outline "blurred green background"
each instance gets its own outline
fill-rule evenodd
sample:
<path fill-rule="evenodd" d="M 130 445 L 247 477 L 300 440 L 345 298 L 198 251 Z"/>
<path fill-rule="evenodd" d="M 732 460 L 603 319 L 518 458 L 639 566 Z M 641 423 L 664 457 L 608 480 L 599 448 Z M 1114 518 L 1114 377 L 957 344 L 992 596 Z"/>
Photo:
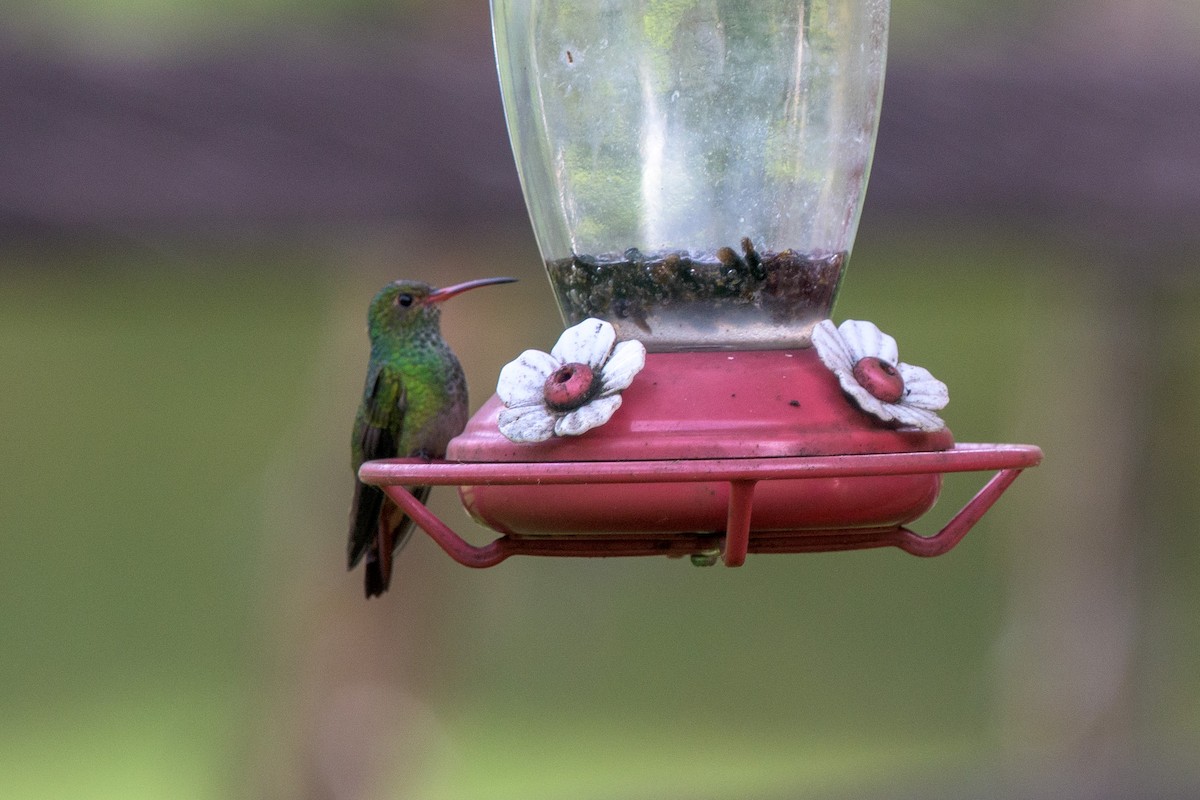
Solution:
<path fill-rule="evenodd" d="M 444 331 L 464 362 L 477 406 L 492 391 L 500 366 L 526 347 L 548 348 L 561 327 L 527 224 L 519 212 L 433 223 L 417 215 L 346 214 L 296 225 L 230 220 L 165 224 L 83 217 L 26 225 L 11 205 L 0 250 L 0 676 L 0 798 L 798 798 L 1196 797 L 1200 792 L 1200 538 L 1200 440 L 1192 411 L 1200 391 L 1200 289 L 1194 231 L 1154 232 L 1152 245 L 1069 230 L 1071 213 L 1034 227 L 993 213 L 898 215 L 868 203 L 835 317 L 871 319 L 898 338 L 905 359 L 927 366 L 952 389 L 946 417 L 960 441 L 1036 442 L 1047 452 L 952 554 L 926 561 L 893 551 L 751 558 L 743 569 L 697 569 L 675 560 L 584 561 L 514 560 L 478 573 L 455 565 L 423 536 L 406 549 L 390 594 L 368 604 L 342 562 L 350 483 L 347 440 L 366 358 L 363 313 L 377 286 L 399 275 L 441 282 L 512 273 L 520 284 L 463 296 L 445 310 Z M 267 39 L 298 53 L 318 42 L 422 41 L 429 52 L 469 30 L 472 48 L 488 47 L 482 3 L 118 0 L 102 3 L 8 1 L 2 29 L 11 51 L 119 68 L 180 63 L 181 53 L 241 52 Z M 1171 54 L 1162 42 L 1200 32 L 1197 9 L 1178 2 L 1014 4 L 897 0 L 893 6 L 893 56 L 927 65 L 966 52 L 998 74 L 1012 66 L 1004 48 L 1031 35 L 1082 64 L 1099 33 Z M 954 476 L 920 530 L 934 532 L 982 483 L 980 476 Z M 433 507 L 472 539 L 487 539 L 441 490 Z M 516 185 L 511 163 L 443 164 L 445 170 L 497 171 Z M 31 197 L 73 196 L 30 175 Z M 1181 163 L 1196 165 L 1194 137 L 1180 133 Z M 400 152 L 398 161 L 438 161 L 439 152 Z M 439 115 L 438 97 L 406 114 Z"/>

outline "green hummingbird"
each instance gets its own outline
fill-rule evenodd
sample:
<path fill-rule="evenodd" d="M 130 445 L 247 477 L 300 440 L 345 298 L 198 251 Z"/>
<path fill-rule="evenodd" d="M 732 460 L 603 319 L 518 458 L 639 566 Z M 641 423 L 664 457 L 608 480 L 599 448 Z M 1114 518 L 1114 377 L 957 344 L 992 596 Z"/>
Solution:
<path fill-rule="evenodd" d="M 462 366 L 440 333 L 440 303 L 465 291 L 485 285 L 513 282 L 511 277 L 476 279 L 439 289 L 418 281 L 398 280 L 383 287 L 373 299 L 368 314 L 368 331 L 371 348 L 362 400 L 354 421 L 352 440 L 352 464 L 356 481 L 350 517 L 348 563 L 351 570 L 365 557 L 365 593 L 368 598 L 382 594 L 390 584 L 393 554 L 408 541 L 413 523 L 379 487 L 363 484 L 356 475 L 363 461 L 399 457 L 442 458 L 450 440 L 463 431 L 467 418 L 467 388 Z M 430 486 L 406 487 L 423 502 L 429 494 Z"/>

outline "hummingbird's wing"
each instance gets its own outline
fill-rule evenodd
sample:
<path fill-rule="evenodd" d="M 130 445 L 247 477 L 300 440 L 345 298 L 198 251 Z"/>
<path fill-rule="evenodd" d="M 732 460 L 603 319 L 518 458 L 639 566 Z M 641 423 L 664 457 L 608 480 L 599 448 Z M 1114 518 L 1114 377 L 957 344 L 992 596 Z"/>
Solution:
<path fill-rule="evenodd" d="M 352 442 L 353 459 L 352 464 L 355 471 L 355 490 L 352 504 L 347 556 L 349 568 L 354 568 L 377 538 L 386 495 L 377 487 L 364 484 L 357 479 L 357 469 L 365 461 L 396 457 L 406 406 L 406 394 L 399 375 L 373 363 L 369 370 L 361 406 L 355 420 Z"/>
<path fill-rule="evenodd" d="M 378 534 L 378 527 L 386 496 L 380 488 L 362 483 L 356 478 L 351 512 L 350 531 L 348 546 L 348 567 L 352 569 L 358 564 Z M 395 446 L 387 432 L 367 425 L 363 437 L 363 461 L 396 456 Z"/>
<path fill-rule="evenodd" d="M 392 569 L 392 557 L 410 538 L 414 523 L 380 488 L 364 484 L 356 478 L 348 546 L 348 566 L 352 569 L 365 557 L 365 593 L 368 598 L 382 594 L 389 587 Z M 408 455 L 399 452 L 407 409 L 407 396 L 403 381 L 398 372 L 373 365 L 369 372 L 360 415 L 356 419 L 353 444 L 355 469 L 365 461 Z M 418 500 L 423 502 L 429 496 L 430 486 L 407 487 Z"/>

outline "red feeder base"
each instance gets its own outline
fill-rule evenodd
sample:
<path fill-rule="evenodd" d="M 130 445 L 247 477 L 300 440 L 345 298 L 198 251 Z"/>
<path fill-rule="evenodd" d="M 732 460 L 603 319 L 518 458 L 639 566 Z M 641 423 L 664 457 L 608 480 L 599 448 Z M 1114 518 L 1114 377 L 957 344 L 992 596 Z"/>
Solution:
<path fill-rule="evenodd" d="M 582 435 L 534 444 L 514 444 L 498 432 L 499 401 L 494 396 L 450 445 L 446 461 L 393 460 L 369 462 L 360 469 L 361 480 L 382 486 L 454 559 L 469 566 L 490 566 L 514 554 L 569 556 L 688 555 L 709 562 L 721 553 L 727 566 L 740 565 L 748 552 L 806 552 L 892 545 L 918 555 L 936 555 L 952 548 L 1024 468 L 1040 463 L 1040 449 L 1021 445 L 955 445 L 948 429 L 934 433 L 892 428 L 854 407 L 812 349 L 787 351 L 648 353 L 646 367 L 624 394 L 622 406 L 607 424 Z M 942 472 L 1001 470 L 938 536 L 923 538 L 902 527 L 932 508 L 940 490 Z M 457 485 L 466 509 L 480 522 L 506 535 L 486 546 L 474 547 L 456 535 L 404 489 L 403 485 Z"/>
<path fill-rule="evenodd" d="M 954 446 L 948 429 L 934 433 L 896 429 L 861 411 L 844 395 L 836 378 L 820 361 L 813 349 L 771 351 L 648 353 L 645 368 L 623 394 L 622 405 L 607 424 L 577 437 L 558 437 L 536 444 L 513 444 L 498 431 L 499 399 L 493 396 L 448 448 L 447 460 L 470 462 L 572 462 L 685 460 L 694 466 L 698 460 L 941 451 Z M 719 531 L 725 527 L 730 489 L 722 482 L 661 483 L 651 477 L 620 485 L 523 486 L 474 484 L 460 487 L 460 498 L 478 522 L 508 535 L 543 535 L 559 533 L 678 533 Z M 936 472 L 863 477 L 773 481 L 756 490 L 752 506 L 756 531 L 779 531 L 807 529 L 891 527 L 913 521 L 935 504 L 942 481 Z"/>

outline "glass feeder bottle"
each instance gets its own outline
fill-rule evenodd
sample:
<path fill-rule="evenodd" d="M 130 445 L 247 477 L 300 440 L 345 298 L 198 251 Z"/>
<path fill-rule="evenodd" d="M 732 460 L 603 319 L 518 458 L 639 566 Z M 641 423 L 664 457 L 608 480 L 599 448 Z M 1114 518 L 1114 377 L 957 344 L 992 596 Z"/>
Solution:
<path fill-rule="evenodd" d="M 888 16 L 888 0 L 695 0 L 669 3 L 650 0 L 492 0 L 495 45 L 509 132 L 534 231 L 559 307 L 568 326 L 591 316 L 612 322 L 620 339 L 640 339 L 650 351 L 779 349 L 806 345 L 812 325 L 830 315 L 854 239 L 872 155 L 884 77 Z"/>

